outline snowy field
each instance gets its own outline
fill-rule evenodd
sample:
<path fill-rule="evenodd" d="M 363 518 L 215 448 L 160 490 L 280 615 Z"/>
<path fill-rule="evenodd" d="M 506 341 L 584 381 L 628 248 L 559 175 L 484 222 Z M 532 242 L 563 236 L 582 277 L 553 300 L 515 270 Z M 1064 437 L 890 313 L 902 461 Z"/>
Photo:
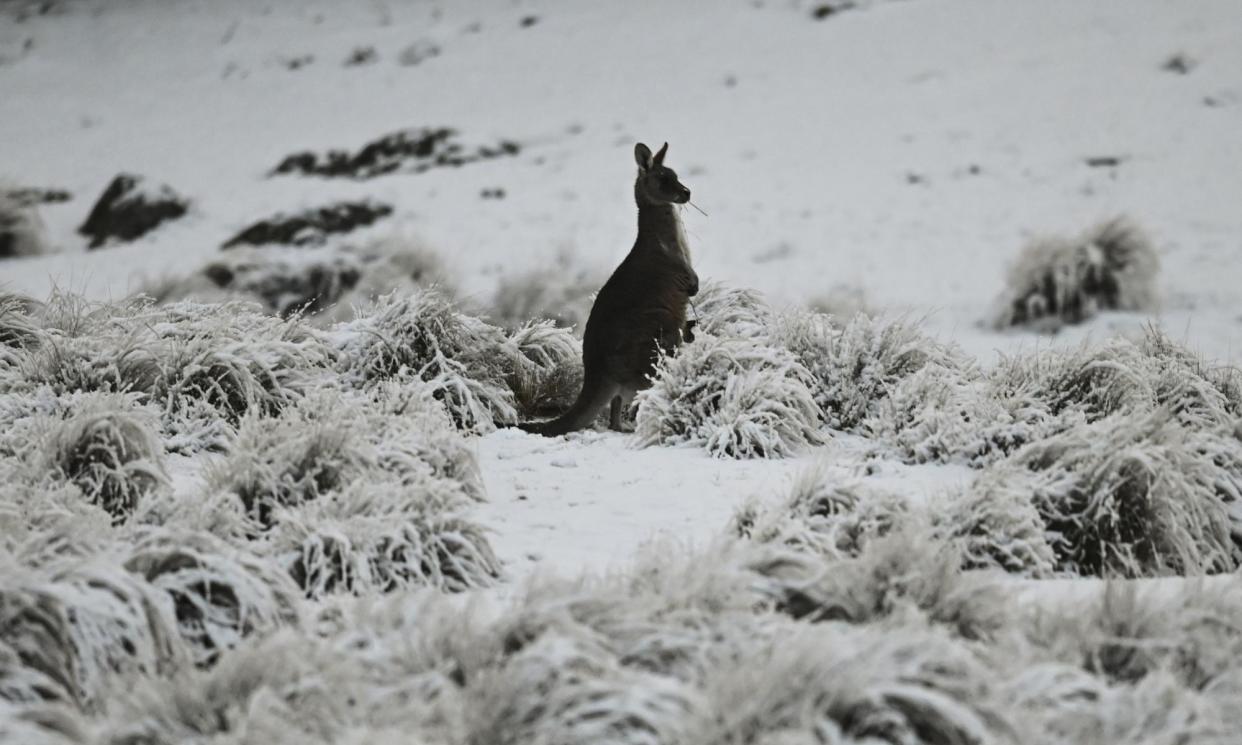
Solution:
<path fill-rule="evenodd" d="M 0 743 L 178 743 L 693 744 L 1242 742 L 1242 582 L 1242 273 L 1242 15 L 1235 0 L 693 2 L 205 0 L 0 0 Z M 626 433 L 598 429 L 548 439 L 511 426 L 567 407 L 581 385 L 580 333 L 593 294 L 635 241 L 634 144 L 662 145 L 698 205 L 679 210 L 703 289 L 694 303 L 698 337 L 661 364 Z M 93 239 L 93 207 L 120 173 L 139 177 L 114 207 L 171 204 L 157 224 Z"/>

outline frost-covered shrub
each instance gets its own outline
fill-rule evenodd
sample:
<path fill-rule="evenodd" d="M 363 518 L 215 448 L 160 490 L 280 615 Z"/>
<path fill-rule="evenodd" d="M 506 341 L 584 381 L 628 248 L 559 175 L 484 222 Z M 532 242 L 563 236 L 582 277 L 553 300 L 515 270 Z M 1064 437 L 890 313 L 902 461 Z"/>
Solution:
<path fill-rule="evenodd" d="M 1234 621 L 1242 610 L 1242 595 L 1235 584 L 1205 587 L 1194 584 L 1171 587 L 1138 587 L 1133 583 L 1110 583 L 1087 598 L 1073 600 L 1074 612 L 1063 612 L 1068 599 L 1053 605 L 1050 612 L 1033 614 L 1020 625 L 1023 636 L 1045 656 L 1078 667 L 1111 682 L 1132 684 L 1160 671 L 1172 672 L 1182 685 L 1200 690 L 1232 672 L 1242 652 L 1242 631 Z"/>
<path fill-rule="evenodd" d="M 1055 414 L 1041 392 L 1008 377 L 1008 368 L 1003 365 L 982 375 L 973 370 L 931 363 L 897 382 L 887 397 L 880 401 L 863 422 L 863 431 L 895 447 L 903 460 L 909 463 L 946 462 L 955 461 L 980 468 L 1001 458 L 1028 444 L 1061 430 L 1082 419 L 1071 410 Z"/>
<path fill-rule="evenodd" d="M 1051 577 L 1057 573 L 1057 559 L 1042 519 L 1021 482 L 1015 483 L 1004 470 L 983 473 L 969 487 L 935 498 L 927 508 L 933 534 L 939 539 L 954 542 L 961 552 L 963 569 L 998 569 L 1014 574 L 1035 578 Z"/>
<path fill-rule="evenodd" d="M 0 189 L 0 259 L 30 256 L 45 253 L 48 249 L 46 234 L 43 224 L 34 206 L 23 204 L 11 198 L 6 191 Z"/>
<path fill-rule="evenodd" d="M 276 418 L 249 416 L 242 420 L 235 442 L 226 457 L 208 465 L 207 476 L 209 491 L 222 491 L 236 495 L 250 517 L 264 530 L 274 525 L 276 508 L 301 504 L 342 488 L 369 471 L 375 471 L 373 452 L 348 421 L 334 421 L 332 408 L 315 411 L 316 403 L 286 411 Z"/>
<path fill-rule="evenodd" d="M 332 352 L 321 337 L 298 319 L 283 320 L 262 314 L 255 305 L 237 302 L 217 305 L 179 303 L 160 307 L 149 321 L 159 368 L 149 392 L 161 407 L 170 447 L 180 450 L 223 449 L 244 414 L 275 415 L 321 385 L 332 363 Z"/>
<path fill-rule="evenodd" d="M 479 502 L 486 497 L 482 477 L 474 451 L 454 426 L 445 409 L 434 399 L 434 389 L 418 381 L 389 381 L 371 387 L 360 400 L 346 396 L 347 410 L 354 412 L 359 435 L 375 449 L 376 466 L 403 482 L 423 484 L 422 476 L 428 474 L 448 484 L 440 484 L 446 497 L 434 502 L 448 506 L 458 506 L 458 493 Z"/>
<path fill-rule="evenodd" d="M 1139 342 L 1119 337 L 1095 349 L 1084 349 L 1054 357 L 1051 365 L 1045 363 L 1039 371 L 1054 408 L 1079 407 L 1093 420 L 1121 411 L 1162 407 L 1171 411 L 1181 423 L 1194 428 L 1230 427 L 1242 413 L 1242 373 L 1230 366 L 1213 366 L 1199 356 L 1168 338 L 1162 331 L 1151 328 Z"/>
<path fill-rule="evenodd" d="M 661 358 L 651 387 L 638 393 L 637 438 L 643 446 L 659 444 L 690 444 L 703 447 L 716 458 L 784 457 L 803 447 L 824 441 L 818 429 L 821 413 L 810 393 L 811 376 L 788 351 L 750 339 L 712 337 L 705 333 L 692 344 L 681 347 L 675 356 Z"/>
<path fill-rule="evenodd" d="M 472 688 L 472 703 L 477 707 L 469 719 L 467 741 L 511 745 L 535 742 L 562 743 L 614 743 L 628 745 L 685 741 L 700 717 L 701 700 L 690 687 L 675 680 L 626 668 L 600 647 L 581 637 L 545 635 L 528 644 Z"/>
<path fill-rule="evenodd" d="M 710 282 L 703 285 L 698 295 L 691 299 L 690 319 L 698 321 L 694 331 L 721 337 L 757 337 L 766 335 L 775 316 L 761 295 L 754 290 L 733 288 L 718 282 Z"/>
<path fill-rule="evenodd" d="M 558 255 L 554 265 L 515 275 L 507 275 L 501 278 L 485 317 L 506 328 L 516 328 L 533 321 L 547 320 L 559 327 L 574 329 L 581 336 L 590 312 L 594 296 L 605 280 L 581 267 L 572 253 L 565 252 Z"/>
<path fill-rule="evenodd" d="M 127 518 L 145 495 L 167 483 L 163 461 L 163 448 L 155 432 L 155 417 L 129 397 L 119 394 L 82 394 L 72 400 L 67 418 L 46 423 L 47 430 L 40 445 L 42 470 L 54 479 L 64 480 L 77 486 L 89 501 L 101 507 L 119 522 Z"/>
<path fill-rule="evenodd" d="M 791 351 L 802 365 L 814 375 L 814 400 L 824 413 L 824 421 L 834 428 L 855 432 L 900 381 L 932 362 L 949 369 L 965 369 L 967 365 L 958 350 L 925 336 L 912 324 L 900 321 L 887 322 L 859 314 L 838 329 L 827 315 L 810 313 L 790 313 L 780 319 L 773 333 L 774 338 Z"/>
<path fill-rule="evenodd" d="M 551 321 L 539 321 L 523 324 L 508 336 L 521 355 L 509 375 L 509 386 L 513 390 L 518 413 L 521 419 L 528 421 L 537 417 L 560 414 L 572 406 L 582 388 L 583 372 L 580 343 L 568 329 L 556 327 Z"/>
<path fill-rule="evenodd" d="M 56 293 L 41 309 L 35 320 L 40 328 L 38 343 L 28 346 L 9 371 L 14 390 L 32 390 L 44 385 L 61 394 L 80 392 L 142 392 L 150 390 L 158 371 L 157 358 L 144 342 L 145 329 L 133 319 L 144 311 L 143 303 L 117 304 L 95 304 L 77 296 Z"/>
<path fill-rule="evenodd" d="M 429 586 L 451 592 L 492 585 L 500 575 L 500 565 L 480 527 L 447 510 L 449 499 L 433 500 L 426 495 L 435 485 L 421 487 L 375 481 L 355 483 L 329 498 L 284 512 L 270 538 L 273 550 L 308 597 L 317 598 L 336 591 L 363 594 L 392 591 L 413 586 Z"/>
<path fill-rule="evenodd" d="M 739 535 L 757 542 L 782 545 L 795 549 L 804 549 L 832 559 L 856 556 L 873 540 L 921 519 L 904 498 L 885 492 L 870 490 L 853 479 L 835 480 L 823 466 L 804 470 L 795 481 L 788 497 L 767 510 L 758 510 L 752 506 L 744 508 L 733 520 L 733 531 Z"/>
<path fill-rule="evenodd" d="M 1120 217 L 1095 226 L 1076 239 L 1046 238 L 1028 244 L 1010 271 L 1006 289 L 998 300 L 993 322 L 996 327 L 1035 325 L 1053 330 L 1065 324 L 1079 323 L 1104 310 L 1150 311 L 1154 309 L 1156 297 L 1155 281 L 1159 270 L 1158 253 L 1145 233 L 1131 219 Z"/>
<path fill-rule="evenodd" d="M 946 745 L 966 745 L 970 743 L 1015 743 L 1014 726 L 991 689 L 995 674 L 973 648 L 937 629 L 913 626 L 896 633 L 879 628 L 826 624 L 796 624 L 733 655 L 721 659 L 705 685 L 710 711 L 698 742 L 726 745 L 816 745 L 830 743 L 936 743 Z"/>
<path fill-rule="evenodd" d="M 348 383 L 362 388 L 378 381 L 410 376 L 427 382 L 459 428 L 480 433 L 489 431 L 499 424 L 513 424 L 517 419 L 513 395 L 506 382 L 519 354 L 500 329 L 458 312 L 453 305 L 431 289 L 402 298 L 392 294 L 381 297 L 357 319 L 341 326 L 336 331 L 341 358 L 341 372 Z"/>
<path fill-rule="evenodd" d="M 5 370 L 16 364 L 20 352 L 39 343 L 40 337 L 37 325 L 30 312 L 34 304 L 31 300 L 15 293 L 0 290 L 0 384 L 5 381 Z"/>
<path fill-rule="evenodd" d="M 1236 528 L 1230 517 L 1230 505 L 1242 498 L 1242 442 L 1210 431 L 1190 431 L 1175 423 L 1166 411 L 1123 413 L 1077 427 L 1031 445 L 998 466 L 993 482 L 1026 491 L 1048 530 L 1059 570 L 1092 576 L 1119 575 L 1134 577 L 1169 574 L 1201 574 L 1235 570 L 1242 556 L 1230 535 Z"/>
<path fill-rule="evenodd" d="M 23 705 L 9 703 L 4 694 L 0 691 L 0 742 L 21 743 L 25 745 L 82 745 L 89 742 L 82 719 L 69 707 L 58 705 Z M 5 678 L 6 656 L 0 644 L 0 678 Z"/>
<path fill-rule="evenodd" d="M 929 531 L 917 527 L 895 531 L 867 542 L 857 555 L 823 563 L 813 578 L 800 577 L 784 586 L 778 609 L 794 618 L 815 621 L 843 621 L 865 625 L 887 616 L 915 613 L 951 628 L 959 635 L 969 639 L 988 638 L 1006 625 L 1002 586 L 995 578 L 962 571 L 963 557 L 957 545 L 935 538 Z"/>
<path fill-rule="evenodd" d="M 88 710 L 97 708 L 112 684 L 136 674 L 156 675 L 185 661 L 170 603 L 156 590 L 104 558 L 57 569 L 25 570 L 8 564 L 7 557 L 0 557 L 5 566 L 0 578 L 0 657 L 15 654 L 25 671 L 8 681 L 6 699 L 28 702 L 39 700 L 68 703 Z"/>
<path fill-rule="evenodd" d="M 175 618 L 175 629 L 188 647 L 194 664 L 200 666 L 213 665 L 220 656 L 249 636 L 296 623 L 299 619 L 298 592 L 290 578 L 274 564 L 204 533 L 154 528 L 138 531 L 125 563 L 126 569 L 145 580 L 149 587 L 166 594 Z"/>

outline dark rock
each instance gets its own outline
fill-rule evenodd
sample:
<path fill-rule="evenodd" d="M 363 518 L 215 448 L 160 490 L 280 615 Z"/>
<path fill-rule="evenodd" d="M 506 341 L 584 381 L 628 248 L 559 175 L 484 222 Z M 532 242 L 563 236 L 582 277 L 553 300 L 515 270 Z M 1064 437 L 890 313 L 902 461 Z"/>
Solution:
<path fill-rule="evenodd" d="M 78 232 L 91 239 L 90 248 L 98 248 L 112 238 L 127 242 L 142 236 L 164 222 L 185 215 L 189 202 L 166 186 L 161 186 L 157 189 L 147 189 L 143 187 L 144 178 L 129 174 L 120 174 L 113 179 L 93 208 Z"/>
<path fill-rule="evenodd" d="M 63 203 L 72 200 L 72 194 L 68 191 L 57 189 L 25 188 L 17 188 L 0 193 L 0 198 L 6 199 L 10 202 L 22 207 L 30 207 L 44 204 Z"/>
<path fill-rule="evenodd" d="M 1092 156 L 1084 159 L 1085 164 L 1093 168 L 1111 168 L 1119 166 L 1122 162 L 1123 158 L 1116 156 Z"/>
<path fill-rule="evenodd" d="M 426 40 L 419 40 L 410 44 L 401 51 L 398 58 L 399 63 L 403 66 L 415 66 L 427 60 L 437 57 L 441 54 L 441 48 L 433 42 Z"/>
<path fill-rule="evenodd" d="M 234 270 L 226 264 L 220 263 L 213 263 L 208 265 L 203 269 L 203 273 L 212 283 L 221 288 L 226 288 L 231 284 L 235 276 Z"/>
<path fill-rule="evenodd" d="M 457 167 L 468 163 L 518 154 L 521 148 L 516 142 L 502 141 L 493 146 L 483 146 L 468 150 L 461 144 L 455 141 L 456 131 L 448 128 L 418 128 L 391 133 L 367 144 L 354 154 L 341 150 L 332 150 L 320 155 L 310 152 L 295 153 L 285 158 L 269 175 L 297 173 L 306 175 L 366 179 L 398 171 L 406 173 L 421 173 L 436 167 Z"/>
<path fill-rule="evenodd" d="M 359 66 L 372 64 L 378 61 L 378 54 L 374 47 L 368 46 L 364 47 L 356 47 L 345 61 L 345 66 Z"/>
<path fill-rule="evenodd" d="M 285 244 L 302 246 L 322 244 L 328 235 L 348 233 L 358 228 L 370 225 L 392 213 L 392 207 L 386 204 L 369 202 L 345 202 L 310 210 L 294 215 L 279 214 L 271 218 L 255 223 L 224 243 L 221 248 L 227 249 L 241 245 Z"/>
<path fill-rule="evenodd" d="M 1170 56 L 1161 66 L 1163 70 L 1176 74 L 1183 75 L 1189 74 L 1196 67 L 1196 62 L 1187 55 L 1183 53 L 1177 53 Z"/>
<path fill-rule="evenodd" d="M 816 20 L 824 20 L 842 11 L 854 8 L 854 3 L 850 2 L 834 2 L 830 3 L 821 3 L 811 10 L 811 17 Z"/>
<path fill-rule="evenodd" d="M 530 15 L 522 18 L 519 25 L 523 28 L 527 28 L 531 27 L 535 25 L 539 22 L 539 16 Z"/>

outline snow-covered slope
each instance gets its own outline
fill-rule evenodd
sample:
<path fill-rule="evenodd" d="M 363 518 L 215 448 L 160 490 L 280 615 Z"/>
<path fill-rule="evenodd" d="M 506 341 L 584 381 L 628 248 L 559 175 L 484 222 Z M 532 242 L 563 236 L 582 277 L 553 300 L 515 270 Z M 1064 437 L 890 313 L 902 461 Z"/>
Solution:
<path fill-rule="evenodd" d="M 375 232 L 412 231 L 449 257 L 467 293 L 486 298 L 500 274 L 543 263 L 567 247 L 604 272 L 628 249 L 633 228 L 630 149 L 635 140 L 670 141 L 670 155 L 709 217 L 685 213 L 700 274 L 754 287 L 794 303 L 857 287 L 874 308 L 908 307 L 979 354 L 1035 340 L 981 336 L 973 328 L 1001 287 L 1004 270 L 1028 236 L 1076 231 L 1123 211 L 1147 228 L 1163 251 L 1164 323 L 1215 357 L 1230 357 L 1237 345 L 1239 289 L 1228 268 L 1241 253 L 1242 148 L 1233 134 L 1242 122 L 1242 19 L 1232 1 L 1003 4 L 976 0 L 871 3 L 815 22 L 808 7 L 791 1 L 662 4 L 480 1 L 468 3 L 83 3 L 60 15 L 4 24 L 0 37 L 9 62 L 0 67 L 0 176 L 25 184 L 67 187 L 76 199 L 43 211 L 58 256 L 3 264 L 4 284 L 42 296 L 54 284 L 114 298 L 136 287 L 135 276 L 182 272 L 208 259 L 238 228 L 274 212 L 362 194 L 393 202 L 398 215 Z M 287 154 L 303 149 L 355 148 L 387 131 L 422 125 L 457 127 L 467 141 L 517 140 L 525 149 L 515 158 L 361 183 L 263 176 Z M 86 254 L 73 230 L 109 179 L 123 169 L 166 181 L 196 200 L 193 215 L 132 246 Z M 401 65 L 402 51 L 415 44 L 440 51 L 415 65 Z M 342 64 L 358 47 L 374 47 L 378 61 L 354 67 Z M 1177 53 L 1192 62 L 1185 76 L 1161 68 Z M 1140 321 L 1114 318 L 1096 324 L 1098 336 Z M 1117 168 L 1092 168 L 1085 158 L 1120 157 Z M 503 200 L 481 200 L 481 189 L 504 188 Z"/>

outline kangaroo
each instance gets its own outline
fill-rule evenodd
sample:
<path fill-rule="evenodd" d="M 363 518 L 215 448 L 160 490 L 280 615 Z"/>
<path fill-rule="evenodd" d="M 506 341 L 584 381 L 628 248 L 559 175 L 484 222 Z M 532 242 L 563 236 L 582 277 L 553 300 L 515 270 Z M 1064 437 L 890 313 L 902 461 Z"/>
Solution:
<path fill-rule="evenodd" d="M 634 151 L 638 169 L 634 190 L 638 213 L 638 234 L 632 249 L 600 290 L 594 302 L 585 327 L 583 341 L 584 386 L 574 405 L 562 416 L 551 421 L 519 425 L 526 431 L 551 437 L 586 428 L 592 424 L 603 407 L 611 403 L 610 428 L 621 431 L 623 417 L 638 390 L 648 387 L 660 350 L 671 354 L 691 332 L 686 319 L 686 304 L 699 290 L 699 280 L 693 269 L 676 206 L 690 201 L 690 190 L 681 183 L 674 171 L 663 164 L 669 146 L 666 142 L 654 156 L 645 144 L 637 143 Z"/>

